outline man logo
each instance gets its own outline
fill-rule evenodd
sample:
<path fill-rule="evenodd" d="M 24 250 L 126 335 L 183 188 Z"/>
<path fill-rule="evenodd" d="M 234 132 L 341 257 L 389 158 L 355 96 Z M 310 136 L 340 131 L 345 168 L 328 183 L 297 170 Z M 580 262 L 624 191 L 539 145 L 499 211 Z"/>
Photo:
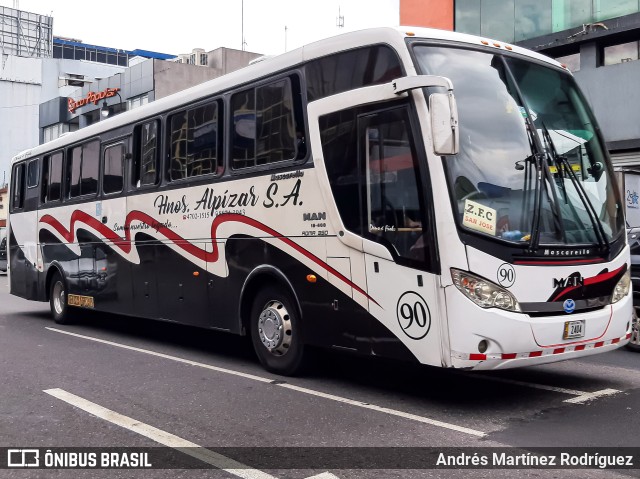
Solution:
<path fill-rule="evenodd" d="M 553 288 L 560 288 L 575 287 L 584 286 L 584 277 L 577 275 L 570 276 L 566 278 L 553 278 Z"/>
<path fill-rule="evenodd" d="M 573 299 L 568 299 L 564 301 L 563 306 L 565 313 L 570 314 L 574 312 L 576 307 L 575 302 Z"/>

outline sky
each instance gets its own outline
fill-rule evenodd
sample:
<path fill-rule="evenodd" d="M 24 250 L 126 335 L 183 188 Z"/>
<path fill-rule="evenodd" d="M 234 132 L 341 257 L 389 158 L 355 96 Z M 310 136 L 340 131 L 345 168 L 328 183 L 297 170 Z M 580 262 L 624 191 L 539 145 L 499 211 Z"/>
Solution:
<path fill-rule="evenodd" d="M 343 32 L 378 26 L 397 26 L 399 22 L 399 0 L 181 0 L 173 2 L 154 0 L 112 0 L 105 2 L 86 0 L 19 0 L 19 10 L 54 16 L 53 35 L 77 39 L 85 43 L 128 50 L 141 49 L 171 54 L 190 53 L 195 47 L 209 51 L 219 47 L 242 49 L 242 33 L 244 28 L 245 50 L 270 55 L 281 53 L 290 50 L 319 39 Z M 344 20 L 344 27 L 339 29 L 336 25 L 339 8 Z M 14 7 L 14 0 L 0 0 L 0 6 Z"/>

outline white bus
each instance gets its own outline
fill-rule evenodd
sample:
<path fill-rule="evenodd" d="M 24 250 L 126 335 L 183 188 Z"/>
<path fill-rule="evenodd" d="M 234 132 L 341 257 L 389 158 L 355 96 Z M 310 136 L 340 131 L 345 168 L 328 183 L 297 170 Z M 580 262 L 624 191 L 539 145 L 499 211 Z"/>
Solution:
<path fill-rule="evenodd" d="M 615 349 L 629 341 L 632 315 L 628 251 L 621 200 L 601 133 L 571 74 L 554 60 L 514 46 L 469 35 L 425 29 L 383 28 L 350 33 L 311 44 L 108 119 L 22 153 L 12 160 L 10 235 L 10 292 L 30 300 L 49 301 L 54 320 L 65 324 L 83 308 L 170 321 L 250 336 L 261 363 L 271 371 L 291 375 L 300 369 L 308 346 L 321 346 L 370 355 L 403 358 L 434 366 L 476 369 L 494 369 L 541 364 Z"/>

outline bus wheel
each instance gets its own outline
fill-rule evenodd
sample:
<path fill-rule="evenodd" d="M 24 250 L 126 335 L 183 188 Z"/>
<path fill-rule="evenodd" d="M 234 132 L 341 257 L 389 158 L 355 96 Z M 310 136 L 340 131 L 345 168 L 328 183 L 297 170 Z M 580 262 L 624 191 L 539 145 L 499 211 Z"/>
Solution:
<path fill-rule="evenodd" d="M 57 272 L 53 277 L 50 286 L 50 308 L 54 321 L 59 324 L 69 324 L 71 321 L 71 314 L 69 310 L 70 309 L 67 303 L 67 289 L 66 284 L 62 276 Z"/>
<path fill-rule="evenodd" d="M 627 348 L 633 351 L 640 352 L 640 337 L 639 324 L 638 319 L 637 312 L 634 307 L 632 319 L 631 338 L 627 344 Z"/>
<path fill-rule="evenodd" d="M 295 303 L 289 294 L 279 289 L 269 287 L 260 291 L 255 298 L 251 314 L 251 335 L 254 348 L 261 363 L 268 371 L 284 375 L 294 375 L 301 370 L 303 362 L 303 354 L 304 346 L 302 341 L 299 317 Z"/>

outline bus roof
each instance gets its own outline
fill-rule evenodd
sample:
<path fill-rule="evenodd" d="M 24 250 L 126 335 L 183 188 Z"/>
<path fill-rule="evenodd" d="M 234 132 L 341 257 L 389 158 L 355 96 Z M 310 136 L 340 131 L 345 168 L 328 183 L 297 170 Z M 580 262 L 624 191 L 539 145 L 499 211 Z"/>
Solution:
<path fill-rule="evenodd" d="M 23 151 L 12 158 L 12 163 L 58 149 L 94 136 L 102 132 L 155 116 L 218 93 L 229 90 L 271 74 L 288 69 L 304 62 L 337 52 L 374 44 L 388 44 L 395 48 L 406 66 L 411 65 L 411 60 L 405 42 L 405 38 L 452 41 L 477 46 L 487 46 L 502 50 L 507 49 L 512 52 L 545 62 L 557 67 L 561 66 L 558 62 L 548 57 L 529 50 L 492 39 L 456 32 L 418 27 L 402 26 L 372 28 L 342 34 L 314 42 L 283 54 L 267 58 L 262 61 L 181 91 L 139 107 L 122 113 L 46 143 Z M 417 73 L 409 68 L 407 74 Z"/>

